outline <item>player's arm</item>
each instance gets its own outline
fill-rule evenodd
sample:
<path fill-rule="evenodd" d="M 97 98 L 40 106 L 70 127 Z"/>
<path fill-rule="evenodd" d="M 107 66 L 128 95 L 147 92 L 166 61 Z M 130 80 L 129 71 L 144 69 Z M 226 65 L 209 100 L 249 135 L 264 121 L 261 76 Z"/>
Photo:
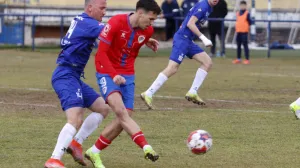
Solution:
<path fill-rule="evenodd" d="M 99 63 L 101 63 L 100 64 L 110 76 L 116 84 L 121 84 L 126 82 L 124 78 L 121 76 L 117 74 L 117 72 L 112 65 L 108 57 L 108 53 L 111 43 L 115 36 L 118 30 L 118 21 L 113 18 L 112 19 L 111 18 L 103 29 L 99 37 L 100 40 L 98 50 L 96 56 L 96 64 Z"/>
<path fill-rule="evenodd" d="M 160 43 L 156 40 L 150 37 L 152 36 L 154 31 L 152 27 L 149 33 L 147 38 L 146 39 L 145 45 L 149 48 L 155 52 L 157 52 L 159 44 Z"/>
<path fill-rule="evenodd" d="M 148 38 L 150 39 L 145 43 L 146 46 L 155 52 L 157 52 L 159 44 L 160 43 L 156 40 L 152 38 Z"/>
<path fill-rule="evenodd" d="M 103 23 L 99 23 L 91 22 L 90 20 L 86 20 L 83 24 L 84 24 L 83 26 L 85 27 L 83 31 L 85 37 L 94 38 L 98 38 L 100 33 L 103 29 L 105 26 L 105 24 Z"/>
<path fill-rule="evenodd" d="M 192 16 L 188 22 L 187 27 L 195 34 L 200 38 L 206 47 L 208 47 L 212 46 L 212 42 L 203 35 L 200 31 L 196 25 L 196 24 L 199 19 L 199 18 L 203 18 L 204 16 L 204 12 L 200 10 L 201 11 L 199 11 Z"/>

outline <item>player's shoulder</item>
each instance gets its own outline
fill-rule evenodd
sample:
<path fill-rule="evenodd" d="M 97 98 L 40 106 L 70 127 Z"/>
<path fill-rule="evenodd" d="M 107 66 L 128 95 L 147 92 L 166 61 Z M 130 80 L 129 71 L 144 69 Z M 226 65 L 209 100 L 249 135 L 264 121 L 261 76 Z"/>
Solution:
<path fill-rule="evenodd" d="M 127 21 L 127 16 L 129 15 L 125 14 L 119 14 L 112 16 L 110 19 L 111 22 L 119 23 L 122 22 Z"/>
<path fill-rule="evenodd" d="M 199 2 L 195 4 L 195 9 L 197 9 L 197 11 L 202 10 L 207 10 L 209 8 L 209 4 L 208 4 L 207 0 L 201 0 L 203 1 L 199 1 Z"/>
<path fill-rule="evenodd" d="M 150 26 L 148 27 L 144 30 L 145 34 L 149 35 L 147 34 L 151 35 L 149 34 L 153 35 L 151 34 L 155 31 L 154 30 L 153 26 Z"/>
<path fill-rule="evenodd" d="M 99 25 L 100 23 L 100 22 L 86 14 L 87 13 L 83 13 L 81 14 L 76 16 L 75 19 L 78 23 L 83 23 L 85 26 L 90 25 Z"/>

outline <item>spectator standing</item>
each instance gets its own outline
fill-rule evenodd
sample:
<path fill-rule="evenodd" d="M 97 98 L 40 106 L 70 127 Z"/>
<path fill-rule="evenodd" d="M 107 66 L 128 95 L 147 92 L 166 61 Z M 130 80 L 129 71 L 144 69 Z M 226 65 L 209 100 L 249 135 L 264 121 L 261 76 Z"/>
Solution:
<path fill-rule="evenodd" d="M 222 47 L 221 48 L 221 50 L 224 51 L 224 45 L 223 40 L 221 36 L 222 30 L 222 21 L 208 21 L 208 27 L 210 35 L 210 38 L 212 42 L 211 53 L 210 55 L 213 57 L 216 53 L 216 37 L 218 34 L 220 41 Z M 227 4 L 225 0 L 220 0 L 218 4 L 217 5 L 213 7 L 213 11 L 209 16 L 209 18 L 225 18 L 228 12 L 228 9 Z M 222 56 L 224 55 L 223 51 L 221 54 Z"/>
<path fill-rule="evenodd" d="M 166 19 L 166 24 L 165 28 L 166 36 L 166 40 L 168 41 L 172 39 L 174 34 L 176 30 L 176 22 L 175 17 L 179 17 L 180 15 L 179 4 L 178 6 L 177 0 L 165 0 L 162 4 L 163 15 L 162 13 L 161 17 Z"/>

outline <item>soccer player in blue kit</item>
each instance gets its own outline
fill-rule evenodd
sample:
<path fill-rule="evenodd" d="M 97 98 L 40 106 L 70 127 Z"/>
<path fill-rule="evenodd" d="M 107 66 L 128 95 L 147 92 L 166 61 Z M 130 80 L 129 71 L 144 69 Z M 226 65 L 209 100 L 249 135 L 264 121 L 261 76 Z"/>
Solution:
<path fill-rule="evenodd" d="M 203 35 L 200 31 L 201 25 L 203 25 L 212 11 L 212 7 L 218 4 L 219 0 L 201 0 L 192 7 L 179 29 L 175 34 L 173 39 L 173 46 L 172 50 L 167 67 L 160 73 L 149 89 L 141 94 L 142 99 L 151 110 L 153 108 L 152 103 L 153 100 L 152 97 L 167 80 L 169 78 L 176 73 L 181 63 L 186 56 L 191 59 L 194 59 L 201 64 L 200 68 L 197 71 L 192 85 L 190 89 L 187 93 L 185 97 L 188 101 L 192 101 L 193 103 L 201 105 L 205 105 L 205 103 L 198 95 L 198 90 L 201 85 L 206 77 L 208 72 L 212 66 L 212 61 L 206 52 L 193 42 L 196 37 L 200 38 L 206 47 L 212 46 L 212 42 Z"/>
<path fill-rule="evenodd" d="M 105 25 L 101 24 L 102 18 L 105 14 L 107 5 L 105 0 L 85 0 L 85 12 L 75 17 L 65 37 L 61 41 L 62 50 L 57 59 L 57 67 L 53 73 L 52 78 L 52 85 L 60 100 L 63 111 L 65 111 L 67 118 L 67 122 L 59 134 L 55 148 L 51 157 L 44 165 L 45 168 L 64 168 L 64 164 L 60 161 L 66 149 L 72 155 L 75 160 L 82 165 L 86 165 L 83 160 L 81 144 L 98 126 L 109 111 L 109 107 L 101 97 L 89 86 L 80 79 L 84 73 L 84 69 L 88 61 L 93 48 L 96 44 L 96 40 L 100 34 Z M 95 112 L 90 114 L 82 124 L 84 108 L 89 108 L 90 110 Z M 76 133 L 79 128 L 80 128 L 77 134 Z"/>

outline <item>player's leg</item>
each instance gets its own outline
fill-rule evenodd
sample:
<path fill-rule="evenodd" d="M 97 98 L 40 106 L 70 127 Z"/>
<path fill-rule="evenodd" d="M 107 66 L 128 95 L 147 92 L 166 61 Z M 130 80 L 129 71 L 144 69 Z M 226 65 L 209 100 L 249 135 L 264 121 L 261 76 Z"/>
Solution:
<path fill-rule="evenodd" d="M 152 161 L 156 161 L 158 158 L 158 156 L 152 148 L 148 143 L 143 133 L 140 129 L 136 122 L 130 117 L 123 103 L 122 98 L 119 92 L 114 92 L 108 96 L 107 101 L 110 106 L 115 113 L 116 113 L 117 119 L 114 120 L 109 126 L 105 128 L 101 134 L 100 138 L 99 138 L 94 146 L 87 151 L 85 156 L 94 163 L 95 167 L 104 167 L 100 158 L 100 151 L 107 147 L 111 142 L 110 138 L 111 139 L 113 140 L 122 130 L 119 125 L 121 125 L 124 130 L 130 135 L 132 139 L 137 145 L 143 149 L 145 154 L 145 158 L 146 158 Z"/>
<path fill-rule="evenodd" d="M 178 71 L 180 65 L 184 58 L 186 53 L 187 53 L 189 46 L 192 42 L 184 38 L 179 37 L 178 38 L 176 34 L 174 37 L 172 50 L 167 67 L 161 72 L 159 74 L 157 78 L 145 92 L 141 93 L 141 97 L 142 99 L 150 109 L 154 109 L 152 104 L 153 100 L 153 96 L 163 85 L 166 81 Z"/>
<path fill-rule="evenodd" d="M 130 117 L 124 104 L 121 97 L 120 93 L 115 92 L 110 95 L 107 100 L 109 105 L 116 114 L 117 118 L 119 119 L 120 123 L 125 131 L 129 134 L 134 142 L 146 152 L 147 150 L 147 152 L 152 151 L 149 153 L 145 153 L 146 155 L 145 157 L 150 160 L 155 161 L 158 159 L 158 155 L 153 151 L 151 146 L 148 143 L 143 133 L 137 123 Z"/>
<path fill-rule="evenodd" d="M 297 100 L 290 104 L 290 106 L 289 106 L 291 111 L 293 112 L 296 118 L 296 119 L 300 119 L 300 96 Z"/>
<path fill-rule="evenodd" d="M 122 90 L 121 90 L 120 86 L 115 85 L 112 79 L 107 75 L 97 74 L 97 80 L 100 87 L 100 91 L 106 101 L 110 106 L 112 110 L 116 113 L 117 118 L 103 130 L 100 137 L 97 141 L 95 145 L 86 152 L 85 156 L 93 163 L 95 167 L 100 168 L 104 167 L 100 158 L 100 151 L 110 145 L 111 141 L 121 133 L 123 128 L 128 134 L 132 136 L 133 141 L 143 149 L 145 153 L 145 157 L 155 162 L 158 158 L 158 156 L 147 142 L 144 136 L 139 127 L 136 123 L 130 116 L 123 102 L 123 99 L 121 95 Z M 134 82 L 129 89 L 133 92 L 129 95 L 132 100 L 132 107 L 133 109 L 134 93 Z M 127 78 L 126 80 L 128 83 L 129 81 Z"/>
<path fill-rule="evenodd" d="M 61 102 L 62 108 L 65 112 L 67 117 L 67 122 L 59 134 L 55 148 L 50 159 L 46 162 L 44 167 L 49 168 L 57 167 L 61 168 L 64 167 L 63 163 L 60 161 L 64 153 L 70 144 L 77 130 L 81 125 L 82 123 L 84 107 L 82 97 L 81 87 L 79 81 L 73 76 L 69 74 L 65 74 L 67 75 L 62 75 L 58 77 L 53 80 L 52 85 L 58 96 Z"/>
<path fill-rule="evenodd" d="M 78 132 L 75 136 L 73 140 L 67 150 L 68 153 L 72 155 L 73 159 L 78 163 L 84 166 L 86 165 L 83 158 L 82 151 L 82 144 L 97 128 L 102 122 L 102 121 L 107 115 L 109 111 L 109 107 L 101 97 L 89 86 L 83 82 L 81 80 L 82 86 L 83 98 L 84 102 L 84 106 L 88 108 L 92 111 L 93 111 L 84 121 Z"/>
<path fill-rule="evenodd" d="M 197 71 L 193 82 L 191 87 L 187 93 L 185 97 L 188 101 L 192 101 L 193 103 L 201 105 L 205 105 L 205 103 L 198 95 L 198 90 L 201 86 L 206 77 L 209 70 L 211 69 L 212 65 L 212 60 L 207 53 L 202 50 L 198 45 L 194 44 L 192 46 L 191 44 L 190 51 L 187 53 L 187 57 L 195 59 L 195 60 L 201 64 Z"/>
<path fill-rule="evenodd" d="M 236 64 L 241 63 L 241 47 L 242 43 L 241 34 L 239 33 L 238 32 L 236 37 L 237 49 L 237 59 L 236 59 L 231 63 Z"/>
<path fill-rule="evenodd" d="M 105 128 L 102 132 L 99 138 L 94 145 L 91 150 L 94 153 L 99 153 L 109 145 L 110 145 L 113 140 L 121 133 L 123 129 L 121 125 L 119 120 L 116 118 L 107 126 Z M 127 84 L 125 85 L 120 86 L 123 101 L 128 112 L 130 116 L 132 115 L 134 107 L 134 89 L 135 91 L 134 77 L 132 76 L 128 77 L 125 77 L 126 81 Z"/>
<path fill-rule="evenodd" d="M 243 62 L 243 64 L 250 64 L 249 59 L 249 54 L 248 39 L 248 33 L 243 33 L 242 36 L 242 43 L 244 47 L 245 57 L 246 58 Z"/>

